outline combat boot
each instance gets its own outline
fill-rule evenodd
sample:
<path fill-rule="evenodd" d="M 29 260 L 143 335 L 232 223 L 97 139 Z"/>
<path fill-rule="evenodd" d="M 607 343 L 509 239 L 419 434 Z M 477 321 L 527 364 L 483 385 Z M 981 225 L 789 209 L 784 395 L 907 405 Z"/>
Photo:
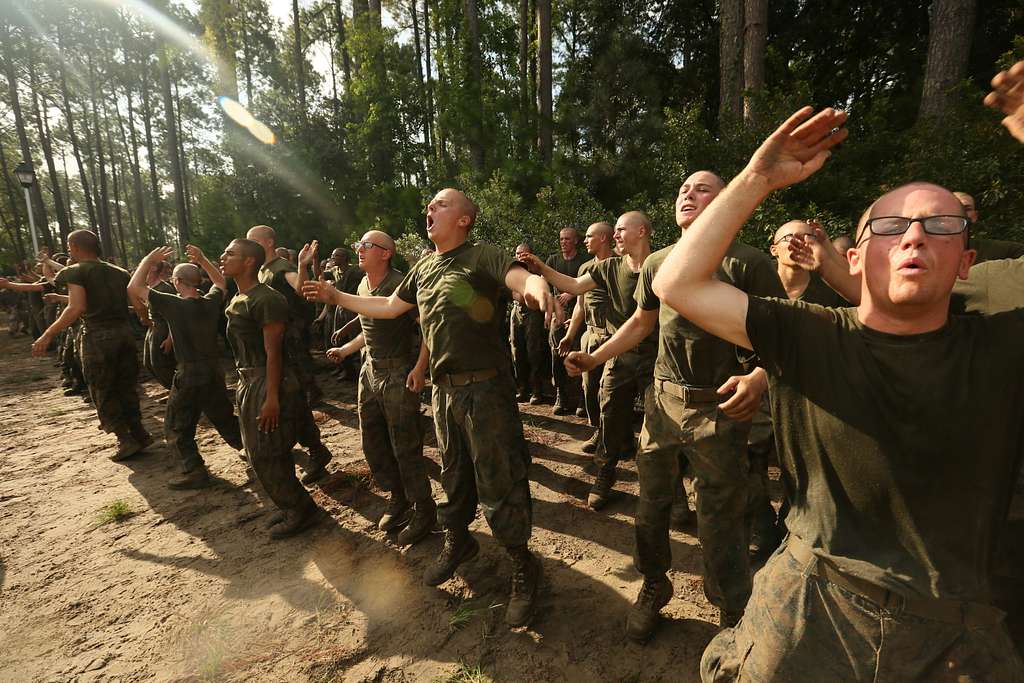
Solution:
<path fill-rule="evenodd" d="M 398 528 L 408 523 L 411 506 L 405 496 L 404 491 L 398 490 L 392 492 L 386 509 L 379 521 L 377 526 L 379 530 L 387 532 Z"/>
<path fill-rule="evenodd" d="M 284 511 L 283 519 L 279 522 L 273 525 L 270 530 L 270 537 L 275 540 L 286 538 L 302 532 L 314 525 L 318 521 L 320 511 L 314 504 L 313 507 L 304 513 L 288 510 Z"/>
<path fill-rule="evenodd" d="M 526 545 L 508 548 L 512 564 L 511 591 L 506 612 L 505 622 L 508 627 L 520 627 L 528 625 L 532 617 L 536 604 L 536 600 L 542 577 L 542 567 L 540 562 L 528 549 Z"/>
<path fill-rule="evenodd" d="M 153 444 L 153 438 L 140 422 L 135 422 L 130 427 L 130 429 L 132 436 L 141 446 L 140 450 L 144 449 Z"/>
<path fill-rule="evenodd" d="M 594 432 L 591 438 L 584 443 L 581 449 L 584 453 L 593 454 L 596 452 L 601 440 L 601 433 L 599 429 Z"/>
<path fill-rule="evenodd" d="M 660 611 L 670 600 L 673 595 L 673 585 L 664 575 L 656 579 L 645 578 L 637 599 L 627 615 L 626 632 L 627 637 L 636 642 L 642 643 L 647 641 L 653 633 L 660 620 Z"/>
<path fill-rule="evenodd" d="M 300 482 L 304 485 L 309 485 L 321 479 L 327 473 L 326 466 L 332 459 L 333 455 L 322 443 L 309 449 L 309 466 L 302 477 Z"/>
<path fill-rule="evenodd" d="M 596 480 L 589 493 L 587 503 L 590 508 L 594 510 L 599 510 L 605 506 L 611 499 L 612 490 L 617 478 L 616 467 L 616 463 L 612 462 L 602 467 L 598 470 Z"/>
<path fill-rule="evenodd" d="M 115 454 L 110 457 L 110 461 L 119 462 L 135 456 L 143 450 L 143 445 L 132 436 L 131 433 L 127 432 L 117 433 L 118 444 L 118 448 Z"/>
<path fill-rule="evenodd" d="M 432 565 L 428 567 L 424 574 L 424 581 L 426 585 L 435 586 L 442 584 L 451 578 L 458 566 L 474 558 L 479 553 L 479 544 L 467 529 L 446 529 L 444 543 L 440 553 Z"/>
<path fill-rule="evenodd" d="M 199 467 L 187 473 L 182 477 L 172 481 L 168 484 L 168 488 L 175 490 L 186 490 L 206 488 L 213 483 L 205 467 Z"/>
<path fill-rule="evenodd" d="M 552 411 L 555 416 L 560 416 L 568 414 L 572 411 L 566 407 L 566 402 L 561 392 L 557 392 Z"/>
<path fill-rule="evenodd" d="M 397 535 L 396 542 L 399 546 L 412 545 L 426 537 L 434 528 L 437 521 L 436 506 L 433 500 L 427 500 L 415 504 L 407 526 Z"/>

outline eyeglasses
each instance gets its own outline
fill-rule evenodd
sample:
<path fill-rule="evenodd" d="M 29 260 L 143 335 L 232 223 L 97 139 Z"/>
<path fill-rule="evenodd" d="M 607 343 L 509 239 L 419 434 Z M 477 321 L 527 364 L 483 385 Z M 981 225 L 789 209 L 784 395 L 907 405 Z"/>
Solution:
<path fill-rule="evenodd" d="M 888 216 L 876 217 L 868 220 L 865 225 L 866 229 L 857 243 L 858 247 L 870 234 L 881 236 L 892 236 L 904 234 L 914 222 L 920 222 L 926 234 L 946 236 L 960 234 L 967 229 L 969 222 L 966 217 L 957 215 L 937 215 L 924 217 L 911 218 L 895 216 Z"/>
<path fill-rule="evenodd" d="M 807 241 L 813 242 L 818 240 L 816 235 L 812 233 L 792 233 L 783 236 L 773 243 L 777 245 L 782 243 L 789 242 L 794 238 L 798 236 Z"/>
<path fill-rule="evenodd" d="M 370 250 L 373 246 L 383 250 L 387 250 L 387 248 L 381 245 L 374 243 L 370 241 L 359 241 L 351 244 L 351 248 L 355 251 L 360 251 L 358 250 L 363 249 Z"/>

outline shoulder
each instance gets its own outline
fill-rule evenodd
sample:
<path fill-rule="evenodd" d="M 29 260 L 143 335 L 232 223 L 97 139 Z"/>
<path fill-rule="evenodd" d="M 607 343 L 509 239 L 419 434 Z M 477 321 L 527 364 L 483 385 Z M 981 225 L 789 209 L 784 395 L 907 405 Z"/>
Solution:
<path fill-rule="evenodd" d="M 656 273 L 674 247 L 674 245 L 671 245 L 654 252 L 647 257 L 642 265 L 641 270 L 642 273 Z"/>

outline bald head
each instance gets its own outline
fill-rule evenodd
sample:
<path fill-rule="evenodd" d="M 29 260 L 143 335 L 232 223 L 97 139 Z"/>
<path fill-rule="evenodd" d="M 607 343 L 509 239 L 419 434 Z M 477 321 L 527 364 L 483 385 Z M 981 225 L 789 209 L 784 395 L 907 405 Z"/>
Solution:
<path fill-rule="evenodd" d="M 83 229 L 71 232 L 68 236 L 67 240 L 69 245 L 81 251 L 94 256 L 99 254 L 100 250 L 100 244 L 98 236 L 93 231 Z"/>
<path fill-rule="evenodd" d="M 803 235 L 813 234 L 813 229 L 809 224 L 804 221 L 798 220 L 794 220 L 786 223 L 779 227 L 774 234 L 773 239 L 773 243 L 777 243 L 779 240 L 788 235 L 800 234 Z"/>
<path fill-rule="evenodd" d="M 395 243 L 392 237 L 385 232 L 378 230 L 371 230 L 363 235 L 363 240 L 372 242 L 392 252 L 392 255 L 396 250 Z"/>
<path fill-rule="evenodd" d="M 703 184 L 709 186 L 716 195 L 725 188 L 725 183 L 721 177 L 715 173 L 709 170 L 700 170 L 690 175 L 684 180 L 683 185 L 694 185 Z"/>
<path fill-rule="evenodd" d="M 262 243 L 269 243 L 271 249 L 276 245 L 276 231 L 271 227 L 264 225 L 258 225 L 250 228 L 246 234 L 246 239 Z"/>
<path fill-rule="evenodd" d="M 967 217 L 964 207 L 954 193 L 943 187 L 929 182 L 915 181 L 896 188 L 882 195 L 864 212 L 858 222 L 856 242 L 858 246 L 865 236 L 866 225 L 870 219 L 886 216 L 900 216 L 909 218 L 917 216 L 940 215 L 953 215 Z"/>
<path fill-rule="evenodd" d="M 621 215 L 618 221 L 619 224 L 628 225 L 633 227 L 646 229 L 646 233 L 650 236 L 652 229 L 650 219 L 647 214 L 641 211 L 630 211 Z"/>
<path fill-rule="evenodd" d="M 601 221 L 592 224 L 587 228 L 586 237 L 606 237 L 610 240 L 612 236 L 614 229 L 612 225 L 605 221 Z"/>
<path fill-rule="evenodd" d="M 265 262 L 266 256 L 265 251 L 261 245 L 255 241 L 248 239 L 235 239 L 232 243 L 243 258 L 252 258 L 255 262 L 255 270 L 258 270 Z"/>
<path fill-rule="evenodd" d="M 202 281 L 202 271 L 198 266 L 192 263 L 184 263 L 176 266 L 173 271 L 173 277 L 187 285 L 194 288 L 198 287 Z"/>
<path fill-rule="evenodd" d="M 472 227 L 476 220 L 479 212 L 479 207 L 463 191 L 453 188 L 446 188 L 438 194 L 443 194 L 452 201 L 462 215 L 468 216 L 470 219 L 469 227 Z"/>

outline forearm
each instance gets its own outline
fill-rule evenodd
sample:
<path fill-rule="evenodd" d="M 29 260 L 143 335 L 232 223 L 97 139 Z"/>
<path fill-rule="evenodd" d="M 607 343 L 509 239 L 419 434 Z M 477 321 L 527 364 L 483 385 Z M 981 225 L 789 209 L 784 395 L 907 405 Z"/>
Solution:
<path fill-rule="evenodd" d="M 14 291 L 23 292 L 41 292 L 44 290 L 44 286 L 40 283 L 28 283 L 10 282 L 10 281 L 6 284 L 6 288 Z"/>
<path fill-rule="evenodd" d="M 417 360 L 413 370 L 425 372 L 429 359 L 429 354 L 426 342 L 425 337 L 421 335 L 421 342 Z"/>
<path fill-rule="evenodd" d="M 278 335 L 276 339 L 266 345 L 266 361 L 265 372 L 266 376 L 265 389 L 267 399 L 277 400 L 279 397 L 279 391 L 283 373 L 283 359 L 282 355 L 283 335 Z"/>
<path fill-rule="evenodd" d="M 309 279 L 308 274 L 308 268 L 306 264 L 300 261 L 297 266 L 297 271 L 292 285 L 294 289 L 299 296 L 302 296 L 302 284 Z"/>
<path fill-rule="evenodd" d="M 571 339 L 575 338 L 579 331 L 582 327 L 585 319 L 584 305 L 584 301 L 577 301 L 578 305 L 574 308 L 567 331 L 565 336 Z"/>
<path fill-rule="evenodd" d="M 569 276 L 559 272 L 545 264 L 540 267 L 542 277 L 561 292 L 577 295 L 584 293 L 587 289 L 583 285 L 583 279 Z"/>
<path fill-rule="evenodd" d="M 84 310 L 68 304 L 64 309 L 61 314 L 47 329 L 44 333 L 44 336 L 52 337 L 71 326 L 79 319 Z"/>
<path fill-rule="evenodd" d="M 132 303 L 137 312 L 142 317 L 139 307 L 140 303 L 148 301 L 149 289 L 146 283 L 148 279 L 149 272 L 154 264 L 152 259 L 146 257 L 140 263 L 132 275 L 127 287 L 127 291 L 132 299 Z"/>
<path fill-rule="evenodd" d="M 215 266 L 205 256 L 195 262 L 200 266 L 210 279 L 213 285 L 222 291 L 226 291 L 226 281 L 220 269 Z"/>
<path fill-rule="evenodd" d="M 644 320 L 636 316 L 631 316 L 606 342 L 592 352 L 592 356 L 597 363 L 601 364 L 634 348 L 648 336 L 653 330 L 653 326 L 646 324 Z"/>
<path fill-rule="evenodd" d="M 364 335 L 361 333 L 354 338 L 340 347 L 344 356 L 347 357 L 358 352 L 366 346 Z"/>
<path fill-rule="evenodd" d="M 840 254 L 833 249 L 826 247 L 830 254 L 823 259 L 818 272 L 825 283 L 853 305 L 859 305 L 861 294 L 861 277 L 850 274 L 848 261 Z"/>
<path fill-rule="evenodd" d="M 350 294 L 333 289 L 332 299 L 333 303 L 359 315 L 364 315 L 370 318 L 379 319 L 392 319 L 409 310 L 412 306 L 394 295 L 389 297 L 377 296 L 360 296 Z"/>

